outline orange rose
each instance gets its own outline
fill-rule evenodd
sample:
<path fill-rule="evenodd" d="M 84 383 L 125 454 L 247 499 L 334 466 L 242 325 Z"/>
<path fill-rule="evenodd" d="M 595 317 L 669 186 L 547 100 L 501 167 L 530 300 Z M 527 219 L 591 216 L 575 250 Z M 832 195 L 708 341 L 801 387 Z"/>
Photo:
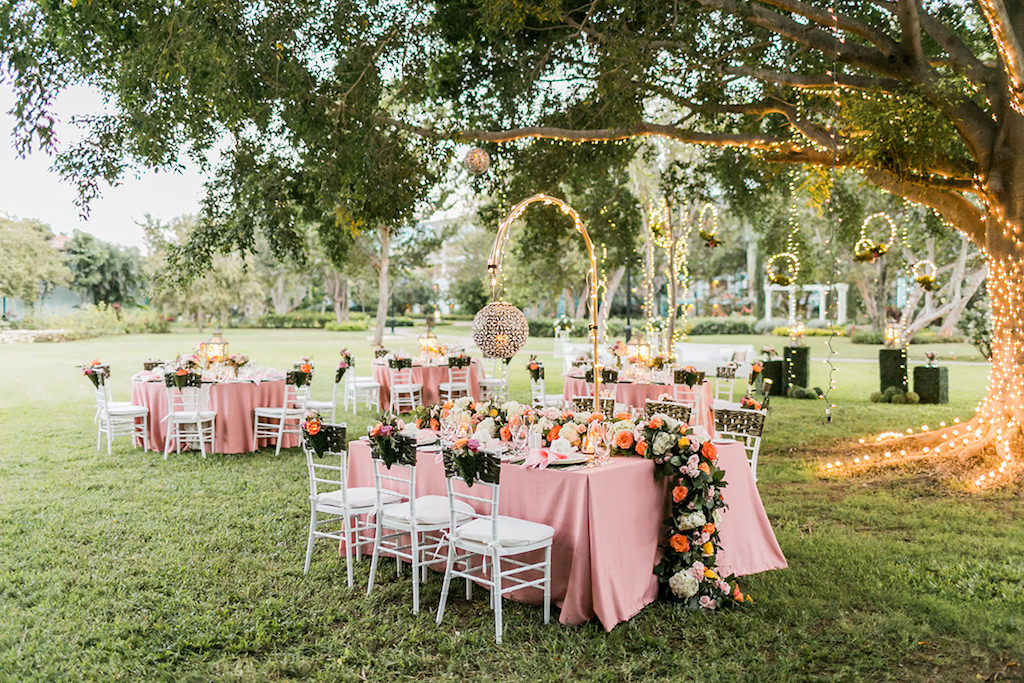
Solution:
<path fill-rule="evenodd" d="M 672 492 L 673 502 L 678 503 L 684 501 L 688 494 L 688 488 L 684 486 L 677 486 L 673 488 Z"/>
<path fill-rule="evenodd" d="M 698 469 L 706 475 L 710 475 L 710 471 L 709 466 L 705 463 L 701 463 L 698 465 Z"/>
<path fill-rule="evenodd" d="M 510 441 L 512 436 L 510 427 L 506 425 L 502 427 L 499 431 L 500 439 L 506 441 Z"/>
<path fill-rule="evenodd" d="M 550 442 L 552 442 L 557 439 L 561 429 L 561 425 L 556 425 L 551 428 L 546 439 Z"/>
<path fill-rule="evenodd" d="M 744 596 L 742 592 L 741 592 L 738 587 L 734 589 L 732 596 L 735 601 L 740 602 L 744 602 Z"/>
<path fill-rule="evenodd" d="M 648 423 L 648 427 L 652 429 L 657 429 L 661 428 L 664 424 L 663 420 L 657 417 L 653 417 Z"/>
<path fill-rule="evenodd" d="M 382 423 L 377 423 L 369 432 L 369 437 L 374 437 L 378 436 L 382 427 Z"/>
<path fill-rule="evenodd" d="M 647 442 L 642 440 L 637 442 L 635 447 L 635 451 L 638 455 L 643 456 L 645 455 L 648 448 Z"/>
<path fill-rule="evenodd" d="M 626 420 L 630 420 L 632 416 L 627 412 L 623 412 L 614 415 L 614 419 L 621 421 Z"/>
<path fill-rule="evenodd" d="M 430 419 L 430 429 L 435 431 L 439 430 L 439 424 L 438 420 L 434 419 Z"/>
<path fill-rule="evenodd" d="M 311 365 L 307 363 L 304 363 L 300 365 L 300 371 L 304 373 L 308 374 L 312 371 Z"/>
<path fill-rule="evenodd" d="M 315 420 L 311 420 L 306 422 L 306 432 L 311 435 L 317 435 L 321 429 L 321 423 Z"/>
<path fill-rule="evenodd" d="M 708 523 L 702 527 L 702 533 L 711 534 L 715 532 L 716 528 L 713 523 Z"/>
<path fill-rule="evenodd" d="M 614 443 L 615 447 L 621 450 L 629 450 L 632 446 L 634 441 L 632 433 L 627 430 L 622 430 L 617 432 L 614 438 Z"/>
<path fill-rule="evenodd" d="M 688 539 L 684 536 L 680 534 L 674 534 L 670 539 L 670 544 L 673 550 L 680 553 L 686 552 L 690 550 L 690 544 Z"/>
<path fill-rule="evenodd" d="M 179 376 L 183 376 L 188 374 L 188 371 L 184 368 L 178 368 L 176 371 L 176 375 Z"/>
<path fill-rule="evenodd" d="M 421 428 L 421 424 L 422 422 L 421 418 L 417 418 L 415 421 L 415 424 L 417 428 Z"/>
<path fill-rule="evenodd" d="M 468 442 L 468 438 L 464 437 L 456 440 L 452 445 L 452 449 L 456 450 L 465 447 Z"/>
<path fill-rule="evenodd" d="M 702 546 L 702 551 L 705 556 L 710 556 L 714 554 L 714 545 L 709 541 Z"/>
<path fill-rule="evenodd" d="M 701 451 L 702 455 L 709 460 L 713 462 L 717 460 L 717 446 L 710 441 L 706 441 L 702 446 Z"/>
<path fill-rule="evenodd" d="M 601 413 L 594 413 L 588 418 L 588 422 L 603 421 L 605 416 Z"/>

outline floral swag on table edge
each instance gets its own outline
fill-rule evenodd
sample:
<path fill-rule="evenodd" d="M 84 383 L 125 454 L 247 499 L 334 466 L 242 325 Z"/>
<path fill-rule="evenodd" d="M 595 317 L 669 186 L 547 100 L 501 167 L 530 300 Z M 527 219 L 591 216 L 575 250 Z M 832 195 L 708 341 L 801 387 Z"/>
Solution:
<path fill-rule="evenodd" d="M 437 430 L 442 419 L 464 414 L 469 416 L 470 432 L 445 449 L 448 458 L 468 482 L 476 479 L 491 480 L 493 473 L 482 470 L 491 460 L 478 454 L 483 444 L 493 436 L 509 441 L 512 428 L 528 418 L 536 420 L 533 429 L 540 434 L 545 447 L 562 438 L 578 445 L 591 423 L 602 420 L 607 426 L 613 455 L 638 456 L 652 460 L 655 466 L 655 477 L 670 483 L 671 515 L 665 521 L 666 529 L 664 555 L 653 570 L 658 579 L 660 597 L 682 603 L 689 609 L 710 610 L 751 601 L 751 597 L 741 591 L 734 576 L 721 577 L 715 570 L 720 544 L 718 525 L 723 507 L 724 471 L 717 466 L 717 446 L 708 439 L 699 437 L 691 427 L 668 416 L 657 414 L 647 420 L 633 421 L 626 412 L 609 418 L 600 413 L 570 412 L 554 408 L 535 409 L 517 402 L 475 402 L 470 398 L 418 408 L 411 416 L 416 427 Z M 397 448 L 394 439 L 401 439 L 406 425 L 396 418 L 385 418 L 370 430 L 371 445 L 383 452 Z M 415 449 L 411 441 L 403 439 L 402 448 L 415 460 Z"/>

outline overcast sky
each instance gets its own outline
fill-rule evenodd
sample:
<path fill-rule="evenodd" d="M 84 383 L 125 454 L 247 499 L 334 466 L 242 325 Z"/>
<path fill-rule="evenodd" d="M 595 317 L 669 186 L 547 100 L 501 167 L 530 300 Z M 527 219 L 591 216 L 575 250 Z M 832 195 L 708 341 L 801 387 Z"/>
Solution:
<path fill-rule="evenodd" d="M 122 244 L 142 247 L 142 230 L 135 224 L 147 213 L 164 220 L 186 213 L 196 213 L 203 192 L 202 185 L 203 180 L 192 167 L 182 174 L 147 173 L 138 178 L 129 177 L 120 187 L 103 189 L 102 196 L 93 202 L 88 220 L 81 219 L 74 204 L 75 190 L 50 169 L 52 158 L 38 151 L 24 160 L 16 155 L 11 140 L 13 119 L 8 113 L 14 102 L 13 91 L 7 83 L 0 84 L 0 213 L 20 218 L 35 218 L 49 225 L 57 233 L 70 233 L 77 229 L 89 232 L 104 240 Z M 61 124 L 58 129 L 61 140 L 74 140 L 74 130 L 68 123 L 72 115 L 102 112 L 102 102 L 97 94 L 83 88 L 73 88 L 64 93 L 57 102 L 57 113 Z"/>

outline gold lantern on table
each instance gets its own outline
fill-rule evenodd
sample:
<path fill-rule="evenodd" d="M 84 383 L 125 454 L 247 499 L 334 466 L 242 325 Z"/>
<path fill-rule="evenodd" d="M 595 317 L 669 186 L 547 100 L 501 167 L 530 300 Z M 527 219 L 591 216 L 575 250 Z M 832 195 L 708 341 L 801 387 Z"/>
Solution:
<path fill-rule="evenodd" d="M 229 345 L 218 329 L 210 339 L 201 346 L 202 352 L 201 356 L 207 366 L 214 363 L 220 363 L 225 362 L 228 357 L 228 351 Z"/>

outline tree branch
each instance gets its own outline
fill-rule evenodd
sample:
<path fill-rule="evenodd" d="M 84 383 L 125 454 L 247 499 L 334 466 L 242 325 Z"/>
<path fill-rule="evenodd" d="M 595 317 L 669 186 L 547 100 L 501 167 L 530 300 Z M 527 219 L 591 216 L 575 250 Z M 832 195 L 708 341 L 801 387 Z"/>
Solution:
<path fill-rule="evenodd" d="M 895 55 L 899 50 L 899 45 L 885 33 L 849 16 L 821 9 L 797 0 L 758 0 L 763 4 L 767 5 L 802 16 L 821 26 L 830 28 L 834 27 L 863 38 L 874 44 L 886 55 Z"/>
<path fill-rule="evenodd" d="M 897 11 L 901 28 L 901 49 L 909 61 L 920 69 L 924 64 L 924 58 L 921 40 L 921 26 L 919 16 L 918 0 L 899 0 Z"/>
<path fill-rule="evenodd" d="M 778 85 L 802 89 L 832 89 L 835 84 L 843 88 L 870 91 L 892 93 L 901 87 L 901 83 L 897 80 L 888 78 L 873 78 L 861 76 L 842 74 L 836 74 L 835 77 L 827 74 L 803 74 L 783 72 L 738 65 L 721 67 L 720 71 L 724 74 L 746 76 Z"/>
<path fill-rule="evenodd" d="M 1003 0 L 978 0 L 995 40 L 998 53 L 1003 63 L 1009 83 L 1011 104 L 1018 113 L 1024 115 L 1024 52 L 1016 34 L 1009 10 Z"/>

